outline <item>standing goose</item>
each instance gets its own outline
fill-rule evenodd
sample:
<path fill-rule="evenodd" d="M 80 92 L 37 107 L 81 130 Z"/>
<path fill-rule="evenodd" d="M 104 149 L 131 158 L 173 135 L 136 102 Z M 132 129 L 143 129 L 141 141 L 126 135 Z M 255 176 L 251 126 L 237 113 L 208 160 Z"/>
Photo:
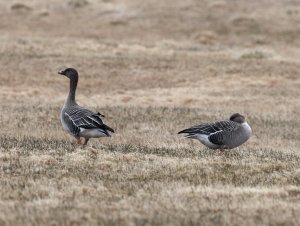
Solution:
<path fill-rule="evenodd" d="M 238 113 L 232 114 L 229 120 L 220 121 L 198 125 L 192 127 L 179 132 L 177 134 L 186 133 L 185 137 L 199 140 L 203 144 L 209 148 L 214 149 L 219 149 L 222 151 L 225 149 L 231 149 L 239 146 L 246 142 L 250 137 L 252 132 L 251 128 L 247 122 L 245 121 L 245 117 Z"/>
<path fill-rule="evenodd" d="M 110 136 L 110 132 L 114 132 L 114 130 L 103 123 L 100 117 L 103 116 L 102 114 L 93 112 L 89 110 L 78 105 L 75 100 L 75 94 L 78 81 L 78 73 L 75 69 L 71 68 L 66 69 L 57 73 L 65 76 L 70 79 L 70 88 L 68 96 L 61 111 L 60 116 L 61 122 L 64 130 L 76 138 L 77 144 L 81 144 L 80 138 L 82 137 L 85 139 L 83 145 L 86 145 L 90 138 L 108 137 Z"/>

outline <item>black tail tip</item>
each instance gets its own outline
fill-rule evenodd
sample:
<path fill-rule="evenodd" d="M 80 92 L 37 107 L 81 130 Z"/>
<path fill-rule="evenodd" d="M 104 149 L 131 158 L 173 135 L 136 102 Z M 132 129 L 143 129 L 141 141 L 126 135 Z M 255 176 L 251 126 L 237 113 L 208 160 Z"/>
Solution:
<path fill-rule="evenodd" d="M 104 125 L 106 130 L 107 130 L 113 133 L 115 132 L 114 129 L 113 129 L 110 127 L 106 125 Z"/>
<path fill-rule="evenodd" d="M 95 114 L 101 117 L 105 118 L 105 115 L 104 115 L 99 112 L 98 112 Z"/>

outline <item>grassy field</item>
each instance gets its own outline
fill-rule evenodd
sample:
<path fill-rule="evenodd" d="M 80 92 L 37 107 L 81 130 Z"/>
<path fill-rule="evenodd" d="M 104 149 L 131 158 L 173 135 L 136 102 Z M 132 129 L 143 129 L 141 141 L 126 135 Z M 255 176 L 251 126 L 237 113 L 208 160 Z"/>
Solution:
<path fill-rule="evenodd" d="M 12 1 L 0 0 L 0 179 L 0 225 L 203 225 L 300 225 L 300 38 L 300 4 L 296 1 L 258 0 L 254 1 L 212 0 L 161 1 L 125 0 L 99 0 L 40 1 L 36 0 Z M 67 94 L 69 85 L 67 79 L 57 74 L 59 70 L 71 66 L 77 68 L 80 76 L 77 94 L 78 103 L 104 114 L 106 123 L 117 131 L 111 138 L 94 139 L 85 147 L 75 145 L 72 138 L 63 131 L 59 118 L 59 113 Z M 215 120 L 226 119 L 235 111 L 243 114 L 253 129 L 253 135 L 247 143 L 236 149 L 224 153 L 207 149 L 196 141 L 185 139 L 176 132 L 189 126 Z"/>

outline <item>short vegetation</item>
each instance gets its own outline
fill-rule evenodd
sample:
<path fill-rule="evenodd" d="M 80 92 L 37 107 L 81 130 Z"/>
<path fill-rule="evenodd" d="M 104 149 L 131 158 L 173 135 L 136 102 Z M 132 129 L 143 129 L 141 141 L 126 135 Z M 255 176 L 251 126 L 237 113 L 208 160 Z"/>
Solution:
<path fill-rule="evenodd" d="M 293 1 L 270 4 L 268 0 L 256 1 L 155 1 L 127 0 L 121 3 L 117 1 L 35 1 L 15 2 L 13 7 L 9 1 L 0 0 L 0 5 L 6 7 L 0 15 L 1 40 L 0 45 L 0 146 L 0 225 L 166 225 L 300 225 L 300 87 L 299 38 L 298 34 L 300 14 L 290 15 L 284 12 L 295 7 Z M 111 138 L 91 139 L 86 147 L 75 145 L 74 140 L 63 131 L 59 119 L 59 114 L 69 88 L 68 80 L 57 74 L 59 70 L 69 66 L 76 67 L 80 75 L 77 93 L 80 104 L 105 115 L 104 121 L 117 131 Z M 253 129 L 253 135 L 248 142 L 236 149 L 224 152 L 210 150 L 196 141 L 185 139 L 176 132 L 195 124 L 227 118 L 235 111 L 243 114 Z M 47 16 L 39 17 L 42 10 L 47 10 Z M 242 18 L 251 13 L 251 21 Z M 272 57 L 266 57 L 265 52 L 272 52 Z M 253 30 L 253 23 L 260 28 Z"/>

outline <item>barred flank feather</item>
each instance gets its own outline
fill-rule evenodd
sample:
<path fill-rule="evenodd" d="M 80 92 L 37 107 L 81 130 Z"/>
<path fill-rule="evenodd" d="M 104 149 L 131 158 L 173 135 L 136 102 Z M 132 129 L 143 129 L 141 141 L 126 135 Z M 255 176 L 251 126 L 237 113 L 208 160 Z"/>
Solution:
<path fill-rule="evenodd" d="M 198 125 L 183 130 L 177 133 L 179 134 L 184 133 L 186 138 L 196 139 L 205 145 L 213 149 L 218 148 L 233 148 L 239 146 L 250 138 L 252 132 L 250 126 L 244 121 L 244 117 L 239 114 L 235 114 L 231 117 L 234 120 L 228 120 L 220 121 Z"/>

